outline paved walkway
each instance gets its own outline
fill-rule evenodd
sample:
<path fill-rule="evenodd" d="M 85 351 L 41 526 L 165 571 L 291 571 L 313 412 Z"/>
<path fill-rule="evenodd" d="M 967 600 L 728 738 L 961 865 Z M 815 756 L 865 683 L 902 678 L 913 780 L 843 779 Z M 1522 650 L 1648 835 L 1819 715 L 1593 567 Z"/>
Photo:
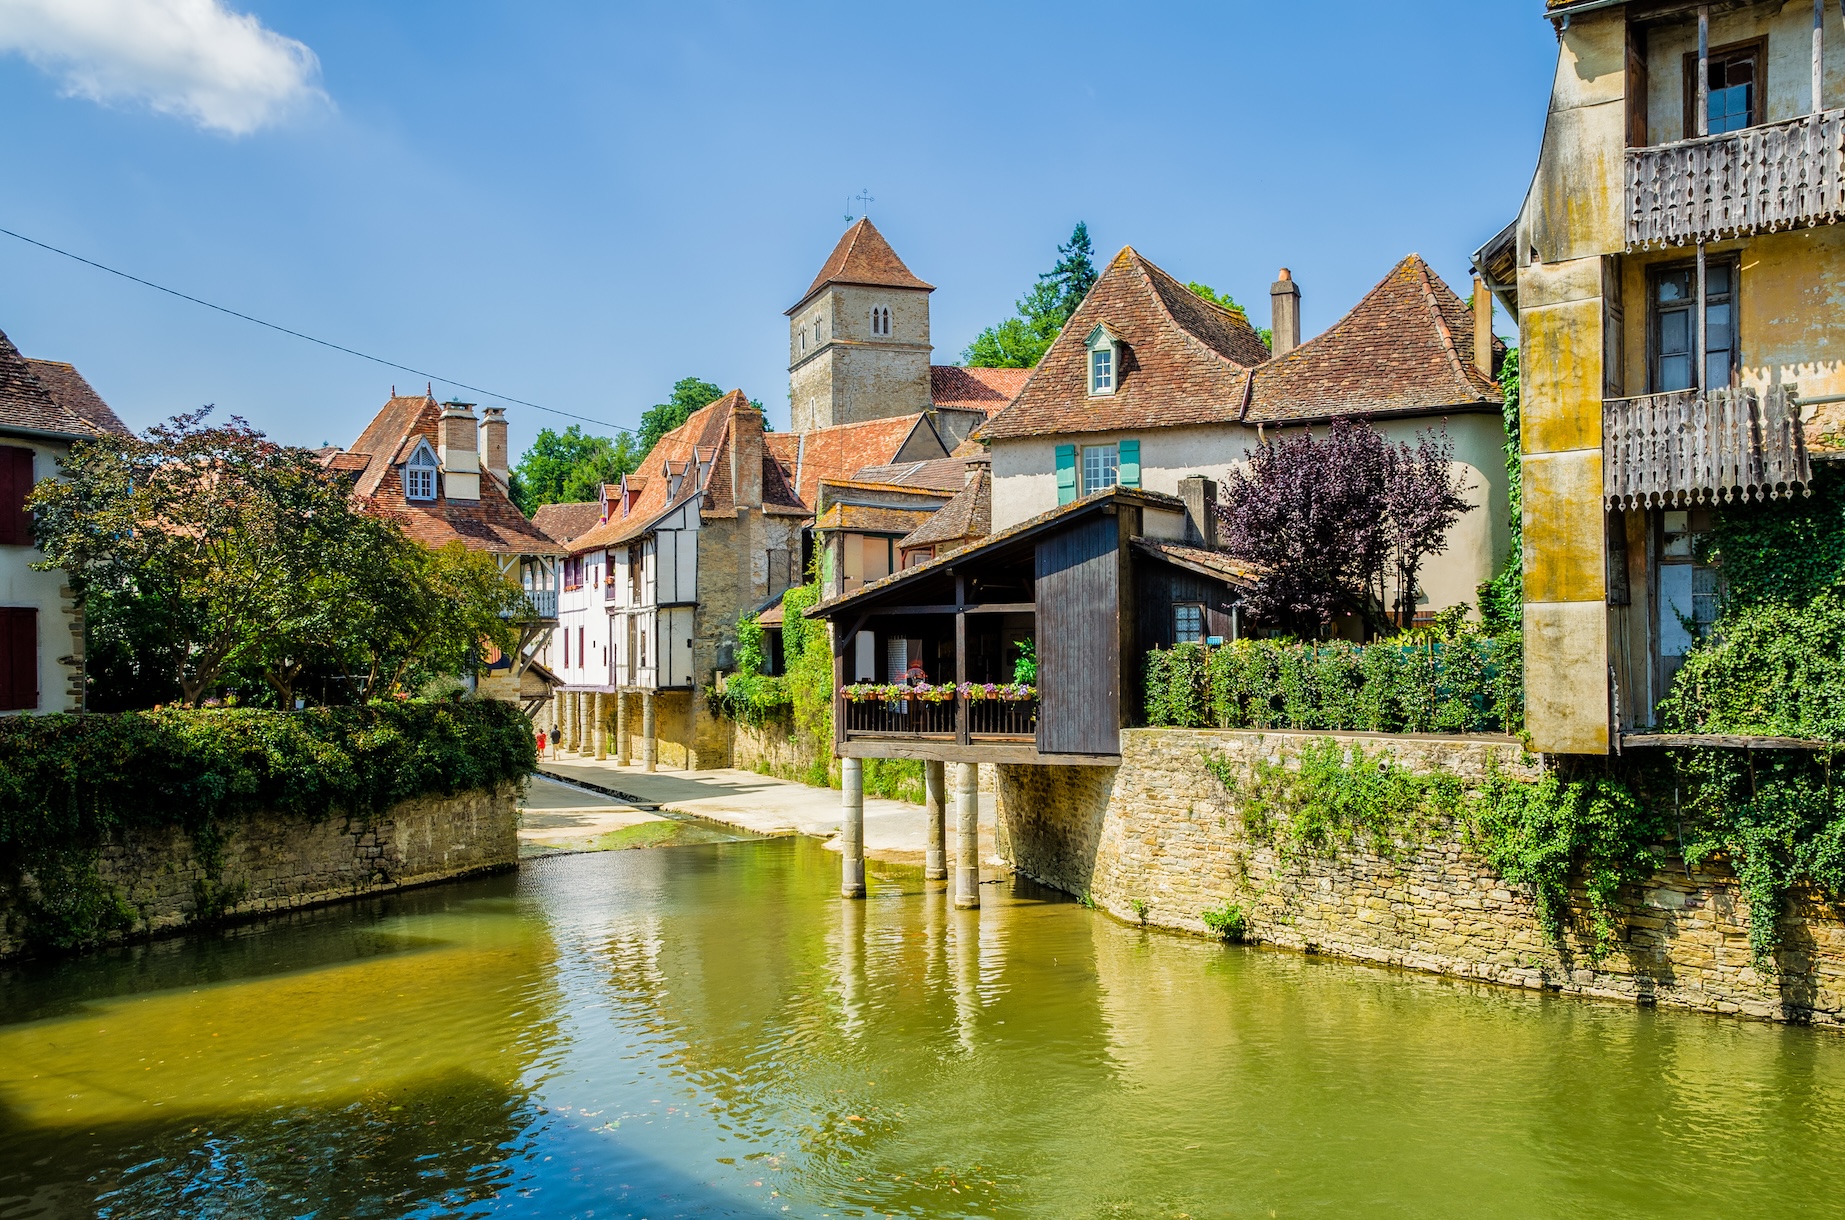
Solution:
<path fill-rule="evenodd" d="M 736 769 L 645 772 L 640 766 L 568 756 L 540 763 L 542 773 L 600 790 L 612 804 L 598 805 L 588 797 L 581 813 L 573 808 L 567 816 L 590 818 L 617 816 L 615 811 L 680 813 L 766 835 L 801 834 L 833 840 L 841 828 L 841 795 L 838 790 L 817 788 Z M 865 802 L 866 855 L 879 859 L 921 864 L 926 849 L 927 829 L 923 806 L 868 796 Z M 992 793 L 979 794 L 982 859 L 994 858 L 994 809 Z M 951 792 L 946 828 L 952 857 L 954 828 Z M 528 795 L 527 825 L 532 826 L 534 816 L 551 817 L 549 810 L 535 810 Z M 532 790 L 566 788 L 539 777 L 532 780 Z"/>

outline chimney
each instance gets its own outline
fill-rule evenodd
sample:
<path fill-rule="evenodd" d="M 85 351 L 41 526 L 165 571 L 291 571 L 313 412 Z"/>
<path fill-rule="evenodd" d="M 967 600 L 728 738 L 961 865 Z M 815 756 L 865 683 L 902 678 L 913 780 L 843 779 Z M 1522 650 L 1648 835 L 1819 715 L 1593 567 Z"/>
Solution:
<path fill-rule="evenodd" d="M 1179 494 L 1184 506 L 1185 515 L 1186 541 L 1188 545 L 1214 550 L 1217 546 L 1217 527 L 1216 510 L 1218 486 L 1216 481 L 1194 474 L 1179 481 Z"/>
<path fill-rule="evenodd" d="M 509 481 L 508 444 L 508 429 L 504 407 L 486 407 L 481 409 L 481 421 L 479 427 L 479 444 L 482 464 L 504 483 Z"/>
<path fill-rule="evenodd" d="M 1476 366 L 1489 381 L 1495 379 L 1494 359 L 1493 298 L 1482 278 L 1476 275 L 1473 282 L 1474 344 L 1474 358 Z"/>
<path fill-rule="evenodd" d="M 761 507 L 763 495 L 763 416 L 744 400 L 732 408 L 730 422 L 730 440 L 731 482 L 734 505 L 740 509 Z"/>
<path fill-rule="evenodd" d="M 1300 345 L 1300 289 L 1292 280 L 1290 269 L 1280 268 L 1278 279 L 1271 287 L 1272 321 L 1272 355 L 1279 358 Z"/>
<path fill-rule="evenodd" d="M 990 472 L 991 464 L 991 454 L 983 453 L 970 457 L 966 461 L 964 487 L 972 487 L 985 475 Z"/>
<path fill-rule="evenodd" d="M 443 475 L 445 499 L 464 501 L 478 501 L 480 461 L 477 447 L 477 422 L 473 412 L 474 404 L 452 400 L 442 405 L 438 426 L 438 453 Z"/>

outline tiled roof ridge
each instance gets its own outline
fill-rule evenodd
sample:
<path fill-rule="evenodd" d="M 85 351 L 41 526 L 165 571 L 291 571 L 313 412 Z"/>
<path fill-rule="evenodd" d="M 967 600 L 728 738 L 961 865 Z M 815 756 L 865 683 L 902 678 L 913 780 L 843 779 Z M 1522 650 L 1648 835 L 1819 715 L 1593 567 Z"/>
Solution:
<path fill-rule="evenodd" d="M 1412 253 L 1403 261 L 1413 264 L 1423 296 L 1424 301 L 1435 324 L 1452 367 L 1459 381 L 1468 389 L 1476 389 L 1467 370 L 1467 363 L 1461 358 L 1452 329 L 1442 313 L 1439 300 L 1431 279 L 1431 269 L 1419 254 Z"/>
<path fill-rule="evenodd" d="M 1131 246 L 1124 247 L 1124 252 L 1132 257 L 1134 269 L 1142 275 L 1159 311 L 1184 337 L 1186 341 L 1233 369 L 1246 372 L 1259 365 L 1247 365 L 1229 357 L 1201 339 L 1172 312 L 1165 295 L 1159 288 L 1153 276 L 1161 277 L 1170 282 L 1175 289 L 1188 293 L 1202 305 L 1212 307 L 1232 320 L 1238 316 L 1199 296 L 1174 277 L 1143 256 Z M 1245 326 L 1251 326 L 1245 313 L 1240 319 Z"/>
<path fill-rule="evenodd" d="M 0 423 L 39 432 L 70 436 L 84 436 L 98 431 L 73 411 L 61 404 L 33 370 L 30 363 L 4 333 L 0 330 Z"/>
<path fill-rule="evenodd" d="M 933 286 L 914 275 L 867 215 L 855 223 L 843 234 L 809 287 L 786 313 L 791 315 L 829 283 L 846 283 L 885 287 L 914 288 L 933 291 Z M 893 266 L 886 270 L 872 269 L 868 264 L 875 260 L 881 261 L 886 255 Z M 862 254 L 858 244 L 868 233 L 871 239 Z"/>

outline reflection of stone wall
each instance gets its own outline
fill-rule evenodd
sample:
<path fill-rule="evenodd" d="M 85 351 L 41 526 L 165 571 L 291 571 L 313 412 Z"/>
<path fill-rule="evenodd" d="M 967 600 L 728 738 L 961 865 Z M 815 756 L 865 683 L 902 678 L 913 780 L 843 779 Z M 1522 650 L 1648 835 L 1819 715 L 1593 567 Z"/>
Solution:
<path fill-rule="evenodd" d="M 1750 963 L 1747 909 L 1728 868 L 1706 864 L 1692 874 L 1676 859 L 1644 886 L 1622 892 L 1621 940 L 1602 962 L 1592 963 L 1580 934 L 1561 950 L 1544 936 L 1528 893 L 1503 881 L 1468 843 L 1464 826 L 1436 827 L 1392 864 L 1359 844 L 1330 856 L 1287 860 L 1272 845 L 1247 838 L 1227 792 L 1203 764 L 1208 752 L 1246 766 L 1259 757 L 1286 762 L 1320 734 L 1160 730 L 1124 731 L 1121 768 L 1000 767 L 999 851 L 1022 873 L 1073 894 L 1088 894 L 1112 915 L 1132 920 L 1134 900 L 1144 902 L 1152 925 L 1203 933 L 1202 911 L 1233 901 L 1249 912 L 1252 938 L 1280 946 L 1531 988 L 1660 1003 L 1706 1011 L 1845 1026 L 1845 922 L 1815 901 L 1796 902 L 1783 923 L 1784 950 L 1775 975 L 1759 974 Z M 1530 773 L 1527 758 L 1515 744 L 1487 739 L 1339 736 L 1336 740 L 1372 753 L 1387 749 L 1411 769 L 1479 780 L 1491 760 Z"/>
<path fill-rule="evenodd" d="M 229 826 L 221 871 L 213 878 L 200 861 L 191 836 L 181 829 L 128 833 L 105 842 L 97 863 L 100 880 L 139 912 L 129 938 L 181 930 L 196 921 L 201 893 L 216 894 L 226 916 L 244 916 L 314 905 L 517 866 L 518 784 L 498 788 L 410 799 L 373 818 L 335 817 L 317 822 L 274 815 L 254 815 Z M 20 895 L 0 886 L 0 959 L 19 953 L 29 940 L 28 915 Z"/>

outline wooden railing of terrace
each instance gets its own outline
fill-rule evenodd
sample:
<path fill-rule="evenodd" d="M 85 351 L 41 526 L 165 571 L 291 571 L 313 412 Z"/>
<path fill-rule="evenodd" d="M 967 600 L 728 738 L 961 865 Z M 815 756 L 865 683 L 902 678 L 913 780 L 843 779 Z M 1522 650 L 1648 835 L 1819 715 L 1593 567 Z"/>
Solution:
<path fill-rule="evenodd" d="M 1828 110 L 1781 122 L 1657 146 L 1629 149 L 1625 156 L 1628 249 L 1687 247 L 1703 242 L 1834 222 L 1845 216 L 1845 110 Z"/>
<path fill-rule="evenodd" d="M 1796 397 L 1779 384 L 1759 393 L 1751 387 L 1679 391 L 1603 402 L 1604 498 L 1609 509 L 1674 507 L 1707 502 L 1775 499 L 1811 484 L 1812 474 Z"/>

